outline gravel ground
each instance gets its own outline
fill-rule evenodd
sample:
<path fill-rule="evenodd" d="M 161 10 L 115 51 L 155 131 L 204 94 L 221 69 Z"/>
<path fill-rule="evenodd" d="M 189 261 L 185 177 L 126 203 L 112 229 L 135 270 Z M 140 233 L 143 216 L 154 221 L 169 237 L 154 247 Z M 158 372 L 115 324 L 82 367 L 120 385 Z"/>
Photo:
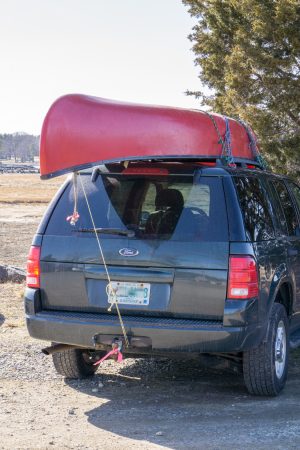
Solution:
<path fill-rule="evenodd" d="M 298 449 L 300 445 L 300 351 L 294 351 L 291 358 L 289 379 L 284 392 L 277 398 L 255 398 L 248 395 L 244 387 L 242 376 L 205 369 L 196 361 L 186 361 L 127 359 L 120 365 L 110 361 L 105 362 L 93 379 L 66 381 L 54 371 L 51 358 L 42 354 L 40 349 L 48 343 L 31 339 L 28 335 L 23 318 L 22 294 L 25 286 L 7 283 L 0 286 L 0 449 L 125 449 L 129 448 L 144 449 L 166 448 L 171 449 L 249 449 L 255 446 L 260 449 Z"/>

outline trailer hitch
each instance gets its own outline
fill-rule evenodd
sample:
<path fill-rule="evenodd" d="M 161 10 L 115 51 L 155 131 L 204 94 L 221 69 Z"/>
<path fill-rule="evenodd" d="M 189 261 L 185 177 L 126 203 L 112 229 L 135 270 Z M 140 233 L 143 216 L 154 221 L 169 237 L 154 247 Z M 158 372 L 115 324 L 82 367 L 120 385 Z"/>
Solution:
<path fill-rule="evenodd" d="M 122 352 L 123 344 L 123 340 L 117 337 L 115 337 L 112 342 L 111 345 L 112 349 L 103 357 L 100 360 L 93 364 L 95 366 L 100 364 L 104 361 L 110 357 L 112 357 L 115 361 L 119 363 L 123 361 L 123 356 Z"/>
<path fill-rule="evenodd" d="M 144 336 L 135 336 L 129 332 L 128 335 L 129 346 L 125 348 L 125 344 L 124 339 L 122 335 L 118 335 L 106 334 L 99 333 L 94 335 L 92 339 L 93 345 L 95 350 L 106 350 L 111 347 L 114 342 L 121 340 L 122 344 L 122 348 L 130 353 L 138 352 L 141 350 L 148 349 L 149 351 L 152 347 L 152 343 L 151 338 Z"/>

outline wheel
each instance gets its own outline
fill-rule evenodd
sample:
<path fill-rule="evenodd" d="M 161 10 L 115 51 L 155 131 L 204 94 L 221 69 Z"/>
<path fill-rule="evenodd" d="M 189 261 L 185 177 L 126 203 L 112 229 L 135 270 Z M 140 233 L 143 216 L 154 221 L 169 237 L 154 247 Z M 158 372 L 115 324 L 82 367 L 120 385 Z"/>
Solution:
<path fill-rule="evenodd" d="M 245 384 L 250 394 L 265 396 L 274 396 L 278 395 L 285 385 L 287 377 L 289 353 L 289 326 L 286 311 L 283 305 L 275 303 L 272 308 L 270 316 L 269 323 L 265 339 L 258 347 L 243 353 L 243 371 Z"/>
<path fill-rule="evenodd" d="M 87 350 L 75 349 L 71 349 L 60 352 L 56 352 L 52 354 L 53 363 L 55 368 L 58 373 L 62 375 L 66 378 L 71 379 L 85 378 L 93 375 L 96 371 L 98 366 L 93 365 L 94 360 L 89 361 L 89 354 Z"/>

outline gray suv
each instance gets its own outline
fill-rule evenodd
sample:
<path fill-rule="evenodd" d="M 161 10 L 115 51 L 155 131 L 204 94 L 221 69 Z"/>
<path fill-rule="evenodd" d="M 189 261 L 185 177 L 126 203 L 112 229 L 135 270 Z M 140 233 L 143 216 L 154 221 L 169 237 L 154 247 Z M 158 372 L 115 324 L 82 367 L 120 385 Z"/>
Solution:
<path fill-rule="evenodd" d="M 30 336 L 54 343 L 43 351 L 52 355 L 56 371 L 68 378 L 90 376 L 97 370 L 96 363 L 112 348 L 127 355 L 137 356 L 200 357 L 208 363 L 219 360 L 242 371 L 248 392 L 258 395 L 277 395 L 285 385 L 290 344 L 294 347 L 298 346 L 300 321 L 300 188 L 292 181 L 246 164 L 229 167 L 220 163 L 178 162 L 153 162 L 132 162 L 127 166 L 117 163 L 81 171 L 78 198 L 79 219 L 73 227 L 66 219 L 73 208 L 74 197 L 71 179 L 65 183 L 51 203 L 35 235 L 29 256 L 25 305 L 27 324 Z"/>

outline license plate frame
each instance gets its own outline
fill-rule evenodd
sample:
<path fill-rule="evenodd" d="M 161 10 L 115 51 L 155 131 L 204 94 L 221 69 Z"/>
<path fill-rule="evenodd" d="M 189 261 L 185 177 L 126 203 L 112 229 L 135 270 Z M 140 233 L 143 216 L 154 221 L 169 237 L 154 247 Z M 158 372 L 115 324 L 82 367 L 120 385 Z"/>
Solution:
<path fill-rule="evenodd" d="M 111 281 L 111 286 L 114 291 L 116 295 L 117 303 L 121 305 L 142 306 L 148 306 L 150 301 L 150 293 L 151 287 L 150 283 L 135 282 L 117 281 Z M 115 297 L 108 288 L 108 303 L 110 304 L 115 303 Z"/>

